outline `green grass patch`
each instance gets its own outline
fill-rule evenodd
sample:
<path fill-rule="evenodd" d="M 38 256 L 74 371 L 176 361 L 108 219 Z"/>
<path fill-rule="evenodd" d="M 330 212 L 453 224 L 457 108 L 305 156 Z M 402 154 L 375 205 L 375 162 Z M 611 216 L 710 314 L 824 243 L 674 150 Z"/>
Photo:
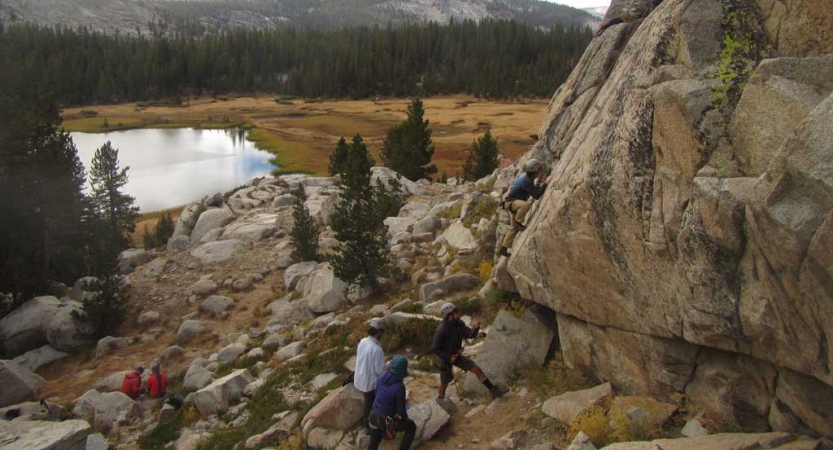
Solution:
<path fill-rule="evenodd" d="M 484 195 L 479 203 L 475 204 L 474 214 L 464 221 L 464 225 L 470 227 L 475 224 L 479 223 L 481 219 L 491 219 L 495 214 L 499 205 L 498 201 L 490 195 Z"/>
<path fill-rule="evenodd" d="M 185 423 L 184 408 L 180 408 L 169 420 L 158 423 L 156 427 L 140 436 L 137 442 L 139 448 L 150 450 L 164 448 L 169 442 L 174 441 L 179 438 L 182 429 Z"/>
<path fill-rule="evenodd" d="M 391 355 L 396 352 L 409 347 L 415 354 L 426 355 L 431 354 L 431 350 L 433 343 L 433 338 L 436 330 L 439 325 L 439 321 L 429 320 L 411 320 L 404 324 L 395 324 L 390 326 L 385 329 L 382 340 L 382 344 L 386 353 Z"/>
<path fill-rule="evenodd" d="M 314 175 L 326 174 L 328 167 L 329 161 L 318 161 L 310 157 L 310 149 L 306 144 L 290 141 L 283 138 L 271 131 L 255 127 L 248 131 L 246 139 L 254 143 L 258 149 L 267 151 L 275 155 L 269 162 L 279 167 L 272 174 L 277 175 L 291 173 L 304 173 Z"/>
<path fill-rule="evenodd" d="M 399 312 L 414 314 L 422 314 L 424 311 L 424 304 L 420 303 L 413 303 L 398 309 Z"/>
<path fill-rule="evenodd" d="M 62 127 L 67 131 L 74 132 L 99 133 L 139 128 L 143 127 L 144 123 L 140 118 L 132 117 L 108 116 L 96 116 L 94 117 L 88 117 L 74 118 L 66 120 L 62 123 Z"/>
<path fill-rule="evenodd" d="M 198 450 L 232 450 L 239 443 L 254 435 L 261 433 L 274 424 L 273 415 L 292 408 L 286 403 L 281 390 L 288 386 L 292 379 L 288 372 L 284 372 L 271 377 L 262 388 L 256 392 L 247 405 L 247 411 L 249 418 L 245 425 L 237 428 L 224 429 L 215 431 L 209 438 L 198 446 Z"/>

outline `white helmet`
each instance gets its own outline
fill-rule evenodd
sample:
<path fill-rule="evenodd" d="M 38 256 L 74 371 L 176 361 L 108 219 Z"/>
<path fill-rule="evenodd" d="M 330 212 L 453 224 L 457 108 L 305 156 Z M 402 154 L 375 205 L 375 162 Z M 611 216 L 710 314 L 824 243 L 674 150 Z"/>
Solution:
<path fill-rule="evenodd" d="M 542 163 L 538 160 L 533 158 L 533 159 L 528 160 L 524 166 L 524 171 L 528 173 L 533 173 L 538 172 L 538 170 L 542 167 Z"/>
<path fill-rule="evenodd" d="M 372 318 L 370 322 L 370 327 L 371 327 L 377 330 L 384 330 L 385 326 L 385 322 L 380 318 Z"/>
<path fill-rule="evenodd" d="M 441 313 L 444 319 L 446 317 L 457 309 L 456 305 L 455 305 L 451 303 L 446 303 L 442 306 L 441 311 Z"/>

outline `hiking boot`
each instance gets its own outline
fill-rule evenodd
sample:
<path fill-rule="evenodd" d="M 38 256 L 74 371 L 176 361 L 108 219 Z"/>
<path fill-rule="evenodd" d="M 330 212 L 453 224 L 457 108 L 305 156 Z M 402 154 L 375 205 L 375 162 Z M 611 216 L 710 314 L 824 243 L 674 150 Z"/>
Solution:
<path fill-rule="evenodd" d="M 510 255 L 507 248 L 505 247 L 501 247 L 498 253 L 499 256 L 503 256 L 508 258 Z"/>
<path fill-rule="evenodd" d="M 501 386 L 495 386 L 491 391 L 491 393 L 492 397 L 496 399 L 499 398 L 503 397 L 508 391 L 509 390 L 505 387 Z"/>

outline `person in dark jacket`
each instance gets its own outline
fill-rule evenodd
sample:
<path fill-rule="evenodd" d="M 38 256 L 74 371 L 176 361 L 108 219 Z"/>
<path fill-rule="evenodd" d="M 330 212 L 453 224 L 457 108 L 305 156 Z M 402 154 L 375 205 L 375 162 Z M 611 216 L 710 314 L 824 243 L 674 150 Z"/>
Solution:
<path fill-rule="evenodd" d="M 444 319 L 437 329 L 434 338 L 432 350 L 438 356 L 441 382 L 438 395 L 438 399 L 444 399 L 447 387 L 453 379 L 453 365 L 465 371 L 469 371 L 475 374 L 480 382 L 489 390 L 493 397 L 499 397 L 505 394 L 505 389 L 492 384 L 481 368 L 470 359 L 462 355 L 462 340 L 476 337 L 479 333 L 480 323 L 476 320 L 472 321 L 473 328 L 468 327 L 461 319 L 461 314 L 458 308 L 452 303 L 447 303 L 442 306 L 441 313 Z"/>
<path fill-rule="evenodd" d="M 406 391 L 403 380 L 407 375 L 408 359 L 398 354 L 391 361 L 388 369 L 377 382 L 376 394 L 369 420 L 371 428 L 369 450 L 377 450 L 389 422 L 395 420 L 395 430 L 405 432 L 398 450 L 409 450 L 413 441 L 416 431 L 416 424 L 408 418 L 406 406 Z"/>
<path fill-rule="evenodd" d="M 524 173 L 517 178 L 511 187 L 502 205 L 509 212 L 511 223 L 511 229 L 504 235 L 498 254 L 502 256 L 509 256 L 508 249 L 512 247 L 517 233 L 525 228 L 523 222 L 532 205 L 531 199 L 540 199 L 549 184 L 545 182 L 539 186 L 536 181 L 542 176 L 544 165 L 536 159 L 530 159 L 524 166 Z"/>
<path fill-rule="evenodd" d="M 137 365 L 133 371 L 126 371 L 120 391 L 136 401 L 142 393 L 142 382 L 141 378 L 144 371 L 143 366 Z"/>

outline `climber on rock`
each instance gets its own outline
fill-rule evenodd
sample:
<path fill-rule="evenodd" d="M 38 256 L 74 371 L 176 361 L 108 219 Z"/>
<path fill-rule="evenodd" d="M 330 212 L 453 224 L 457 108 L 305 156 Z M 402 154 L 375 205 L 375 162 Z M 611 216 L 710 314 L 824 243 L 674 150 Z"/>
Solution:
<path fill-rule="evenodd" d="M 453 303 L 447 303 L 442 306 L 441 312 L 443 320 L 437 329 L 434 338 L 432 350 L 437 355 L 441 381 L 437 399 L 444 400 L 447 387 L 453 379 L 453 365 L 465 371 L 469 371 L 475 374 L 480 382 L 489 390 L 493 397 L 497 398 L 506 393 L 506 389 L 502 387 L 493 385 L 480 367 L 475 364 L 472 360 L 462 355 L 462 340 L 476 337 L 479 333 L 480 323 L 476 320 L 472 321 L 472 328 L 468 327 L 461 319 L 461 312 Z"/>
<path fill-rule="evenodd" d="M 540 199 L 548 186 L 548 182 L 541 183 L 541 179 L 544 174 L 544 166 L 538 159 L 530 159 L 524 166 L 524 173 L 515 180 L 501 206 L 510 213 L 511 229 L 504 235 L 498 255 L 509 257 L 508 249 L 512 247 L 517 233 L 525 229 L 524 220 L 532 205 L 531 199 Z"/>
<path fill-rule="evenodd" d="M 363 420 L 365 427 L 368 427 L 368 420 L 376 395 L 377 382 L 382 375 L 384 370 L 384 353 L 380 343 L 380 339 L 384 329 L 384 322 L 377 317 L 371 320 L 366 337 L 361 340 L 357 349 L 357 356 L 354 377 L 353 379 L 354 387 L 364 395 L 364 405 Z"/>
<path fill-rule="evenodd" d="M 377 393 L 368 421 L 371 429 L 369 450 L 377 450 L 383 436 L 388 439 L 393 439 L 397 431 L 404 431 L 404 436 L 399 446 L 399 450 L 409 450 L 415 436 L 417 428 L 415 422 L 408 418 L 406 406 L 406 391 L 403 380 L 408 375 L 408 360 L 404 356 L 398 355 L 391 360 L 389 368 L 378 381 Z"/>

